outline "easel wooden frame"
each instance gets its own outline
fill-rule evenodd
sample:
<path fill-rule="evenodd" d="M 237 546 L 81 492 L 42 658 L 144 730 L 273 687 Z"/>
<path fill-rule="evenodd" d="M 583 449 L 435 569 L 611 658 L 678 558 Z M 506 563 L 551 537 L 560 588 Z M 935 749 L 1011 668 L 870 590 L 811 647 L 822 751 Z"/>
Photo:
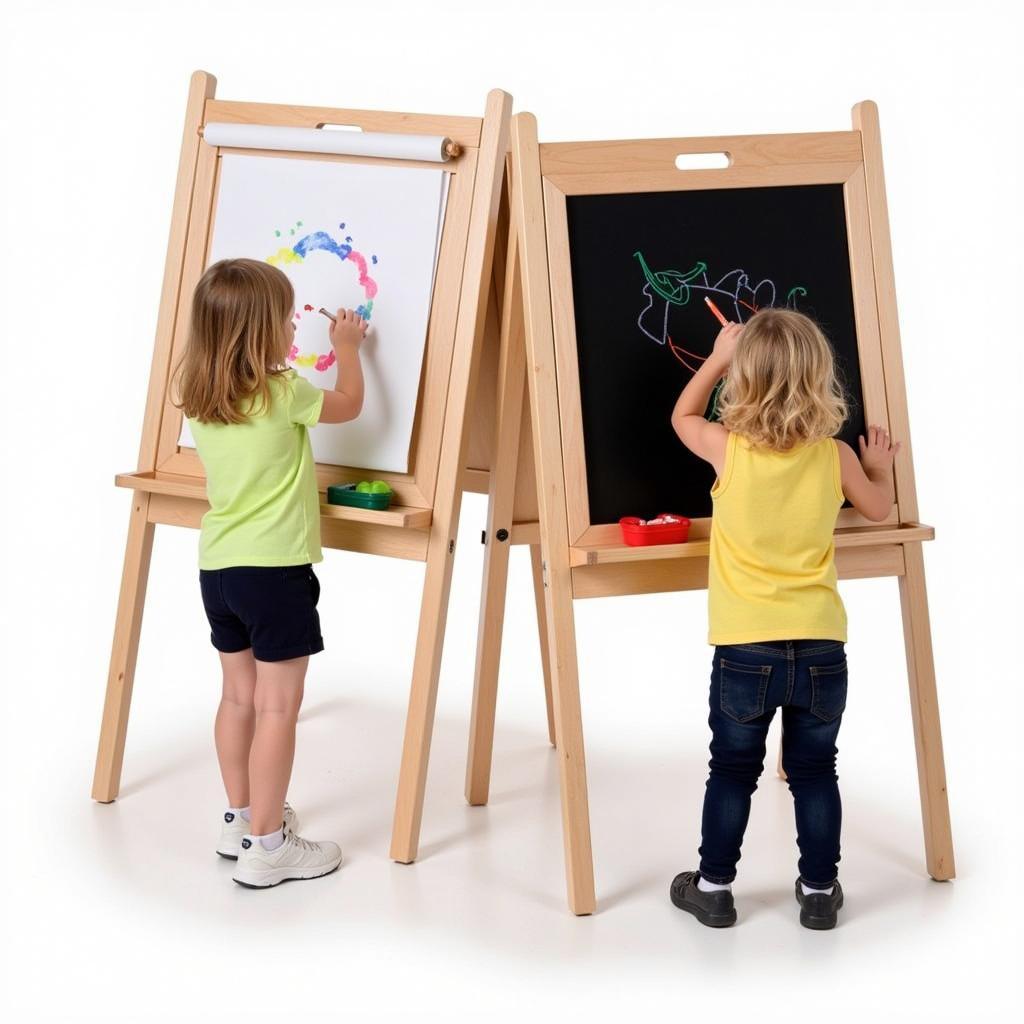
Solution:
<path fill-rule="evenodd" d="M 367 132 L 397 132 L 448 136 L 461 147 L 461 155 L 443 166 L 451 176 L 428 331 L 427 346 L 408 474 L 375 473 L 390 482 L 399 504 L 382 513 L 321 504 L 323 546 L 423 561 L 427 563 L 410 693 L 410 715 L 405 749 L 412 761 L 426 761 L 430 736 L 419 731 L 417 713 L 435 700 L 467 450 L 468 400 L 474 389 L 491 289 L 492 264 L 508 139 L 511 97 L 498 89 L 488 94 L 483 118 L 220 101 L 214 98 L 216 80 L 206 72 L 196 72 L 191 79 L 146 410 L 137 472 L 119 475 L 116 483 L 134 490 L 92 793 L 96 801 L 111 802 L 118 794 L 151 552 L 157 523 L 197 528 L 206 509 L 205 478 L 195 453 L 177 446 L 182 414 L 171 403 L 171 372 L 185 342 L 191 293 L 205 266 L 216 193 L 220 150 L 201 141 L 201 127 L 209 121 L 317 127 L 327 124 L 354 125 Z M 395 822 L 418 824 L 424 791 L 404 759 Z M 362 478 L 367 470 L 317 466 L 318 487 Z M 327 160 L 387 163 L 396 161 L 316 156 Z M 301 153 L 266 155 L 315 158 Z"/>
<path fill-rule="evenodd" d="M 588 521 L 565 210 L 565 195 L 842 182 L 846 200 L 851 269 L 866 414 L 905 442 L 895 465 L 897 499 L 884 525 L 868 525 L 854 513 L 844 510 L 836 529 L 837 565 L 841 578 L 896 576 L 899 581 L 928 873 L 939 881 L 955 875 L 921 542 L 933 538 L 933 529 L 919 523 L 898 325 L 877 108 L 868 100 L 853 107 L 853 131 L 815 134 L 539 144 L 534 116 L 520 113 L 513 120 L 511 225 L 501 341 L 498 415 L 487 530 L 489 547 L 483 588 L 466 795 L 471 805 L 487 802 L 508 549 L 492 540 L 500 529 L 508 530 L 512 543 L 540 543 L 545 615 L 542 637 L 559 759 L 568 902 L 576 915 L 594 912 L 595 896 L 573 610 L 573 599 L 707 587 L 708 520 L 696 522 L 690 543 L 659 548 L 624 547 L 615 525 L 592 525 Z M 730 167 L 712 171 L 676 171 L 678 153 L 728 152 Z M 537 470 L 527 475 L 515 468 L 514 447 L 529 432 Z M 537 504 L 538 522 L 520 520 L 517 509 Z M 527 381 L 529 416 L 524 427 L 519 411 Z"/>

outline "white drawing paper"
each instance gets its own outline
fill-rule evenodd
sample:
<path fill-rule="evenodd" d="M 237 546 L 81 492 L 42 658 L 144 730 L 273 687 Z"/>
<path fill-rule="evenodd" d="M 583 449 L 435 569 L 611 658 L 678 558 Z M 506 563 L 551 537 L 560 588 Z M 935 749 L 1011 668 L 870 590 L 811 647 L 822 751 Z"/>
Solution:
<path fill-rule="evenodd" d="M 347 424 L 319 424 L 309 432 L 316 462 L 392 472 L 406 472 L 423 357 L 431 297 L 449 176 L 442 170 L 231 154 L 223 155 L 208 265 L 224 258 L 246 257 L 267 260 L 288 275 L 295 290 L 295 342 L 288 363 L 318 388 L 334 388 L 337 370 L 328 334 L 329 321 L 317 309 L 354 308 L 370 319 L 370 329 L 361 349 L 366 394 L 360 418 Z M 186 420 L 178 444 L 195 447 Z"/>

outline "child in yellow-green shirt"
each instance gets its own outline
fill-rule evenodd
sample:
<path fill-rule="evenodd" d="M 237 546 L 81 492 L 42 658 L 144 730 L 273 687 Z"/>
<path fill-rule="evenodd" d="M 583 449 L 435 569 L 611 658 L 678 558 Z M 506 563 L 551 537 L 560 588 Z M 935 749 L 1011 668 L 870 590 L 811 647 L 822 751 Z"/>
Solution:
<path fill-rule="evenodd" d="M 844 499 L 873 522 L 887 518 L 893 504 L 892 463 L 898 449 L 884 429 L 872 426 L 860 442 L 860 458 L 844 443 L 834 439 L 847 414 L 830 347 L 816 323 L 795 311 L 768 309 L 754 315 L 745 326 L 730 323 L 721 330 L 711 355 L 680 395 L 671 420 L 683 444 L 715 467 L 709 566 L 709 642 L 715 645 L 710 692 L 711 760 L 703 808 L 699 871 L 681 872 L 669 889 L 673 903 L 712 928 L 730 926 L 737 918 L 731 890 L 754 791 L 763 768 L 766 733 L 777 709 L 782 709 L 782 763 L 795 804 L 800 873 L 795 888 L 802 925 L 815 929 L 834 928 L 844 895 L 836 874 L 840 853 L 841 804 L 836 771 L 836 740 L 847 698 L 846 614 L 837 590 L 833 530 Z M 719 422 L 708 422 L 703 414 L 715 383 L 724 376 Z"/>
<path fill-rule="evenodd" d="M 294 756 L 295 732 L 309 656 L 324 649 L 316 606 L 320 588 L 311 564 L 321 561 L 319 501 L 308 429 L 319 423 L 341 423 L 360 415 L 364 386 L 359 352 L 367 323 L 352 311 L 340 309 L 329 333 L 338 366 L 335 389 L 322 391 L 285 365 L 294 337 L 294 295 L 288 277 L 266 262 L 233 258 L 213 264 L 201 278 L 193 295 L 190 336 L 177 378 L 179 402 L 188 420 L 206 475 L 210 508 L 203 518 L 199 546 L 200 586 L 214 646 L 219 652 L 224 686 L 215 724 L 216 749 L 227 798 L 217 853 L 237 861 L 233 877 L 240 885 L 263 889 L 289 879 L 316 878 L 334 871 L 341 863 L 341 849 L 334 843 L 300 839 L 296 814 L 285 801 Z"/>

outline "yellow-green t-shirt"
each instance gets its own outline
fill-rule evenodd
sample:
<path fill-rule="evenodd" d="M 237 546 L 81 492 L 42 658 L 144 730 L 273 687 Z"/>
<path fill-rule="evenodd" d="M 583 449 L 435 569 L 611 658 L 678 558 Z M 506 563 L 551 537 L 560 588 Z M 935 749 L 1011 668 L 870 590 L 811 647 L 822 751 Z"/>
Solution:
<path fill-rule="evenodd" d="M 321 562 L 319 502 L 312 452 L 307 428 L 316 424 L 322 411 L 323 392 L 291 370 L 270 379 L 271 399 L 268 408 L 250 415 L 239 424 L 204 423 L 188 419 L 206 475 L 210 510 L 203 516 L 199 547 L 199 568 L 210 570 L 238 566 L 285 566 Z"/>
<path fill-rule="evenodd" d="M 754 448 L 733 432 L 729 434 L 723 471 L 711 491 L 713 502 L 709 566 L 709 643 L 726 645 L 778 640 L 819 639 L 847 641 L 847 616 L 838 592 L 834 553 L 834 527 L 844 499 L 837 443 L 829 438 L 784 453 Z"/>

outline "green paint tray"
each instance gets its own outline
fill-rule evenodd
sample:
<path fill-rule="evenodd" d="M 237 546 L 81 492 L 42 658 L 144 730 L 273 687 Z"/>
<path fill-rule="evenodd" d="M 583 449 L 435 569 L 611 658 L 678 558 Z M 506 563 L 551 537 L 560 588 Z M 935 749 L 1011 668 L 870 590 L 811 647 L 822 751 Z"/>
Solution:
<path fill-rule="evenodd" d="M 330 485 L 327 489 L 327 501 L 331 504 L 342 505 L 373 510 L 383 510 L 389 508 L 394 491 L 375 493 L 357 492 L 355 483 L 345 485 Z"/>

